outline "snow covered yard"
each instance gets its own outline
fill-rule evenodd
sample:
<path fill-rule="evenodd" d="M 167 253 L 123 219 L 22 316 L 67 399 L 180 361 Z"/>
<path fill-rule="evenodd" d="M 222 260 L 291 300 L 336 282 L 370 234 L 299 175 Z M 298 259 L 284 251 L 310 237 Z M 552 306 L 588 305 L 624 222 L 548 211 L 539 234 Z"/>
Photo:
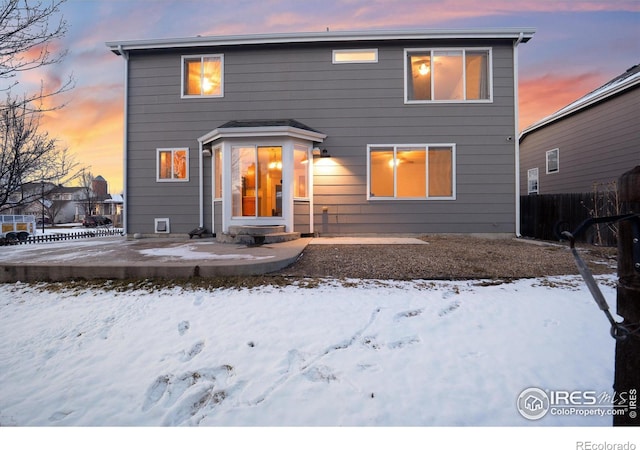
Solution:
<path fill-rule="evenodd" d="M 0 285 L 0 426 L 151 426 L 182 425 L 217 426 L 472 426 L 546 426 L 609 427 L 611 416 L 547 416 L 535 422 L 521 417 L 516 407 L 517 397 L 525 388 L 612 391 L 615 342 L 609 335 L 607 322 L 578 275 L 503 283 L 476 281 L 367 281 L 361 280 L 303 281 L 287 286 L 265 286 L 247 289 L 134 288 L 83 287 L 56 290 L 21 283 Z M 601 289 L 611 305 L 615 298 L 615 276 L 598 276 Z"/>

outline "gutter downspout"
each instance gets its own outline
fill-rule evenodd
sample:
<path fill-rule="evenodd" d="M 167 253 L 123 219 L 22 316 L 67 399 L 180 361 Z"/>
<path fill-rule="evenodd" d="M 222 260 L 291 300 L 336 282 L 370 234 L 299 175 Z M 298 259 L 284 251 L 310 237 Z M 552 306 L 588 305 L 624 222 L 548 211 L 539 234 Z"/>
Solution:
<path fill-rule="evenodd" d="M 312 153 L 313 146 L 312 144 L 311 149 L 307 149 L 307 153 L 308 167 L 307 167 L 309 183 L 309 234 L 314 236 L 314 203 L 313 182 L 314 174 L 313 157 Z"/>
<path fill-rule="evenodd" d="M 123 232 L 125 236 L 128 234 L 128 216 L 127 212 L 128 208 L 127 204 L 128 200 L 127 192 L 128 168 L 127 158 L 128 152 L 128 71 L 128 64 L 129 58 L 128 53 L 122 49 L 122 45 L 118 45 L 118 51 L 125 61 L 124 80 L 124 113 L 123 136 L 123 208 L 122 212 Z"/>
<path fill-rule="evenodd" d="M 204 193 L 203 170 L 203 144 L 199 139 L 198 144 L 198 158 L 199 190 L 199 227 L 204 227 Z"/>
<path fill-rule="evenodd" d="M 516 237 L 521 237 L 521 226 L 520 221 L 521 217 L 520 208 L 520 163 L 519 130 L 519 100 L 518 93 L 519 89 L 518 72 L 518 45 L 523 41 L 524 35 L 522 31 L 514 44 L 514 118 L 515 128 L 514 132 L 515 148 L 515 230 Z"/>

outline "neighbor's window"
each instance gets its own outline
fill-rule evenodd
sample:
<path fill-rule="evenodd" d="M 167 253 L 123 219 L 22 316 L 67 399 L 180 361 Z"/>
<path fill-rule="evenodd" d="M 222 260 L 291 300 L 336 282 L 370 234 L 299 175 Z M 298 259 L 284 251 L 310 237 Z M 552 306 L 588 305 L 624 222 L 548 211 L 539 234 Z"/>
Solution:
<path fill-rule="evenodd" d="M 538 176 L 538 168 L 528 169 L 527 176 L 528 190 L 528 194 L 537 194 L 539 189 L 538 182 L 539 177 Z"/>
<path fill-rule="evenodd" d="M 182 75 L 182 97 L 201 97 L 205 96 L 214 97 L 223 97 L 223 55 L 205 55 L 203 56 L 182 56 Z"/>
<path fill-rule="evenodd" d="M 157 181 L 188 181 L 188 148 L 180 148 L 178 149 L 157 149 Z"/>
<path fill-rule="evenodd" d="M 490 49 L 415 49 L 405 51 L 405 102 L 422 102 L 441 101 L 446 102 L 469 101 L 491 101 Z"/>
<path fill-rule="evenodd" d="M 559 172 L 559 149 L 557 148 L 546 152 L 546 173 L 548 174 L 555 173 Z"/>
<path fill-rule="evenodd" d="M 392 146 L 377 146 L 373 145 L 368 147 L 369 179 L 369 199 L 455 199 L 455 145 L 451 144 L 446 145 Z"/>
<path fill-rule="evenodd" d="M 356 63 L 374 63 L 378 62 L 378 49 L 345 49 L 343 50 L 333 50 L 333 64 Z"/>

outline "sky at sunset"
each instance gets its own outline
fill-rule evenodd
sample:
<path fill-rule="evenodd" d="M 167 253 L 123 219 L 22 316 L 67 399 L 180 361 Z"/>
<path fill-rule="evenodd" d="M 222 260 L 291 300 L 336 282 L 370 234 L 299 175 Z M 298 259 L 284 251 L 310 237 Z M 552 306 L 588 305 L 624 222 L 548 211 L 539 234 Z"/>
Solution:
<path fill-rule="evenodd" d="M 21 88 L 27 90 L 43 80 L 45 88 L 53 88 L 71 74 L 75 80 L 75 88 L 64 97 L 67 106 L 43 118 L 44 127 L 75 155 L 79 163 L 107 180 L 111 194 L 121 193 L 123 188 L 123 91 L 124 61 L 105 47 L 105 41 L 216 35 L 298 32 L 356 30 L 454 28 L 534 27 L 537 31 L 532 40 L 519 46 L 520 108 L 520 130 L 556 111 L 640 62 L 640 0 L 332 0 L 314 1 L 292 0 L 67 0 L 61 10 L 70 27 L 66 37 L 56 44 L 70 52 L 62 63 L 43 72 L 26 74 L 21 80 Z"/>

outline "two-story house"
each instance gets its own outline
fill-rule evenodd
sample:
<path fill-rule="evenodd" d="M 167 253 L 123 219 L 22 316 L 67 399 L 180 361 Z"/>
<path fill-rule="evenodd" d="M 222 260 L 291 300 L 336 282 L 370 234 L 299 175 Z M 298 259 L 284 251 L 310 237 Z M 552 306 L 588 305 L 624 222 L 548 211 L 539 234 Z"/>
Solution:
<path fill-rule="evenodd" d="M 184 234 L 201 225 L 216 233 L 227 233 L 232 226 L 281 225 L 289 232 L 331 234 L 394 233 L 486 233 L 510 235 L 518 234 L 518 45 L 532 39 L 534 29 L 497 29 L 328 32 L 231 36 L 217 36 L 107 42 L 108 49 L 123 57 L 125 68 L 125 225 L 128 235 Z"/>

